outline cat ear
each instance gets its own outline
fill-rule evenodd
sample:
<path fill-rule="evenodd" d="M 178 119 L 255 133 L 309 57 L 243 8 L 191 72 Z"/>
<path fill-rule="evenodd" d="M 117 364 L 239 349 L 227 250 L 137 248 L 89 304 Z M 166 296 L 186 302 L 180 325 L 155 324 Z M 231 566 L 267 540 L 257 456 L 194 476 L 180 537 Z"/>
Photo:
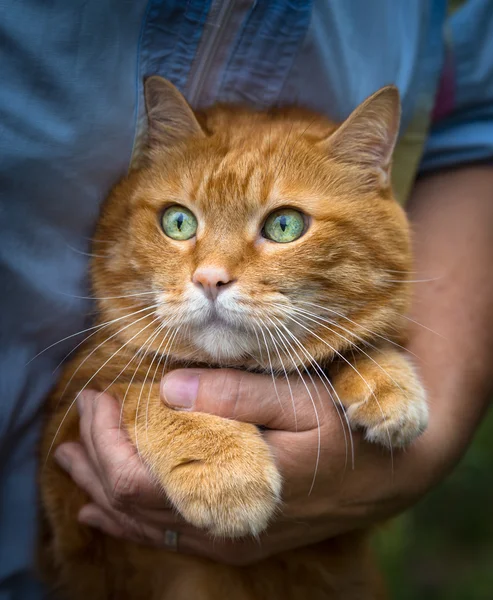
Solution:
<path fill-rule="evenodd" d="M 157 146 L 168 146 L 193 136 L 204 136 L 205 134 L 186 100 L 173 84 L 160 76 L 151 76 L 145 82 L 145 96 L 148 119 L 148 145 L 151 149 Z"/>
<path fill-rule="evenodd" d="M 390 183 L 390 171 L 392 155 L 398 137 L 401 109 L 398 89 L 394 86 L 386 86 L 373 94 L 357 107 L 335 132 L 323 141 L 326 148 L 332 158 L 341 163 L 351 164 L 362 167 L 368 173 L 375 174 L 381 187 L 388 187 Z"/>

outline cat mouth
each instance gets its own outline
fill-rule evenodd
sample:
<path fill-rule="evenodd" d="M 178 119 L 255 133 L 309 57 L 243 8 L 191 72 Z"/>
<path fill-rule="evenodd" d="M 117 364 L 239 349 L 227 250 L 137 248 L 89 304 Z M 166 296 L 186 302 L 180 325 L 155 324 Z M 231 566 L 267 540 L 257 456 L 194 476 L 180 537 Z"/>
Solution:
<path fill-rule="evenodd" d="M 251 328 L 249 316 L 245 311 L 219 305 L 215 302 L 210 302 L 208 306 L 194 312 L 191 316 L 191 320 L 196 328 L 213 327 L 219 327 L 223 329 L 228 329 L 236 332 L 241 331 L 245 332 Z"/>
<path fill-rule="evenodd" d="M 195 332 L 191 337 L 193 344 L 198 351 L 205 351 L 206 355 L 215 360 L 235 360 L 253 352 L 254 348 L 253 344 L 254 340 L 252 330 L 237 324 L 233 325 L 229 322 L 216 315 L 216 317 L 209 320 L 197 328 Z"/>
<path fill-rule="evenodd" d="M 227 331 L 228 330 L 235 333 L 247 331 L 247 325 L 245 322 L 245 315 L 240 316 L 239 312 L 232 313 L 228 310 L 218 310 L 215 308 L 202 323 L 201 327 L 220 328 Z"/>

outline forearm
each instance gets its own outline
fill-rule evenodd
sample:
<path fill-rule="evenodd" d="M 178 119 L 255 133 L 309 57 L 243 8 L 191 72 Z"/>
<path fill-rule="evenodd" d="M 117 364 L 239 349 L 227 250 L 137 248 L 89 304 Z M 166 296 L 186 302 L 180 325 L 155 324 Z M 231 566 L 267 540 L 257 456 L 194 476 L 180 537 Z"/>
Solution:
<path fill-rule="evenodd" d="M 458 170 L 434 174 L 418 181 L 408 208 L 414 231 L 415 279 L 433 279 L 415 284 L 412 317 L 422 325 L 411 324 L 410 350 L 417 355 L 421 375 L 429 393 L 431 407 L 430 424 L 425 436 L 438 451 L 446 454 L 446 468 L 450 468 L 464 451 L 488 405 L 491 391 L 493 364 L 493 278 L 491 274 L 493 259 L 493 167 L 469 167 Z"/>

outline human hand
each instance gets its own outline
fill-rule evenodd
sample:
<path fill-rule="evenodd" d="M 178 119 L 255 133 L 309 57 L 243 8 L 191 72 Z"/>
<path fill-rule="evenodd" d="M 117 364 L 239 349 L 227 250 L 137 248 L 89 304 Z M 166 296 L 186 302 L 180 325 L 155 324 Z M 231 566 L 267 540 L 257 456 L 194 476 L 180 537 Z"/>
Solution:
<path fill-rule="evenodd" d="M 324 386 L 306 382 L 306 387 L 299 379 L 277 380 L 275 386 L 270 376 L 230 370 L 180 370 L 168 374 L 163 381 L 163 395 L 169 405 L 184 401 L 187 390 L 197 391 L 192 404 L 184 409 L 210 413 L 267 427 L 263 434 L 272 451 L 284 480 L 282 512 L 260 538 L 231 541 L 212 540 L 207 534 L 191 526 L 175 513 L 152 480 L 133 447 L 120 429 L 120 411 L 118 402 L 108 395 L 90 392 L 81 397 L 79 404 L 80 415 L 81 444 L 72 443 L 61 445 L 56 454 L 61 465 L 68 470 L 76 483 L 93 499 L 79 514 L 80 521 L 114 536 L 165 547 L 171 531 L 179 534 L 179 551 L 206 556 L 216 560 L 237 564 L 249 563 L 279 552 L 313 543 L 378 521 L 398 512 L 410 504 L 426 490 L 441 470 L 432 456 L 440 457 L 442 453 L 433 451 L 433 438 L 427 433 L 405 453 L 390 454 L 382 448 L 365 442 L 360 434 L 349 434 L 343 418 L 331 404 L 331 400 Z M 191 376 L 197 376 L 199 385 L 187 385 Z M 296 419 L 293 407 L 291 392 L 296 406 Z"/>

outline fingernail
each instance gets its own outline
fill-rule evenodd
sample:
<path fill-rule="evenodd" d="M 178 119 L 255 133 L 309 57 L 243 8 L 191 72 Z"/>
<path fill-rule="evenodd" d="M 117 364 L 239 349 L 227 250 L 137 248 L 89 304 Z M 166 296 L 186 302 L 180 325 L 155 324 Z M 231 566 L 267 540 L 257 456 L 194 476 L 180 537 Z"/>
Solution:
<path fill-rule="evenodd" d="M 83 516 L 79 518 L 79 521 L 84 524 L 91 527 L 96 528 L 101 528 L 101 522 L 97 517 L 90 515 L 88 516 Z"/>
<path fill-rule="evenodd" d="M 172 407 L 179 409 L 188 410 L 192 408 L 195 402 L 197 396 L 199 384 L 199 375 L 195 373 L 188 373 L 185 371 L 181 370 L 172 372 L 165 376 L 162 385 L 162 393 L 165 403 Z"/>
<path fill-rule="evenodd" d="M 64 449 L 58 448 L 55 452 L 54 457 L 58 465 L 66 471 L 69 471 L 70 467 L 70 459 L 68 455 L 65 451 Z"/>
<path fill-rule="evenodd" d="M 81 416 L 82 416 L 84 409 L 84 405 L 86 400 L 86 396 L 84 393 L 80 393 L 77 397 L 76 401 L 77 409 L 80 417 Z"/>
<path fill-rule="evenodd" d="M 91 390 L 86 390 L 78 394 L 76 399 L 77 409 L 80 416 L 84 413 L 85 405 L 89 400 L 93 400 L 95 396 L 95 392 Z"/>

